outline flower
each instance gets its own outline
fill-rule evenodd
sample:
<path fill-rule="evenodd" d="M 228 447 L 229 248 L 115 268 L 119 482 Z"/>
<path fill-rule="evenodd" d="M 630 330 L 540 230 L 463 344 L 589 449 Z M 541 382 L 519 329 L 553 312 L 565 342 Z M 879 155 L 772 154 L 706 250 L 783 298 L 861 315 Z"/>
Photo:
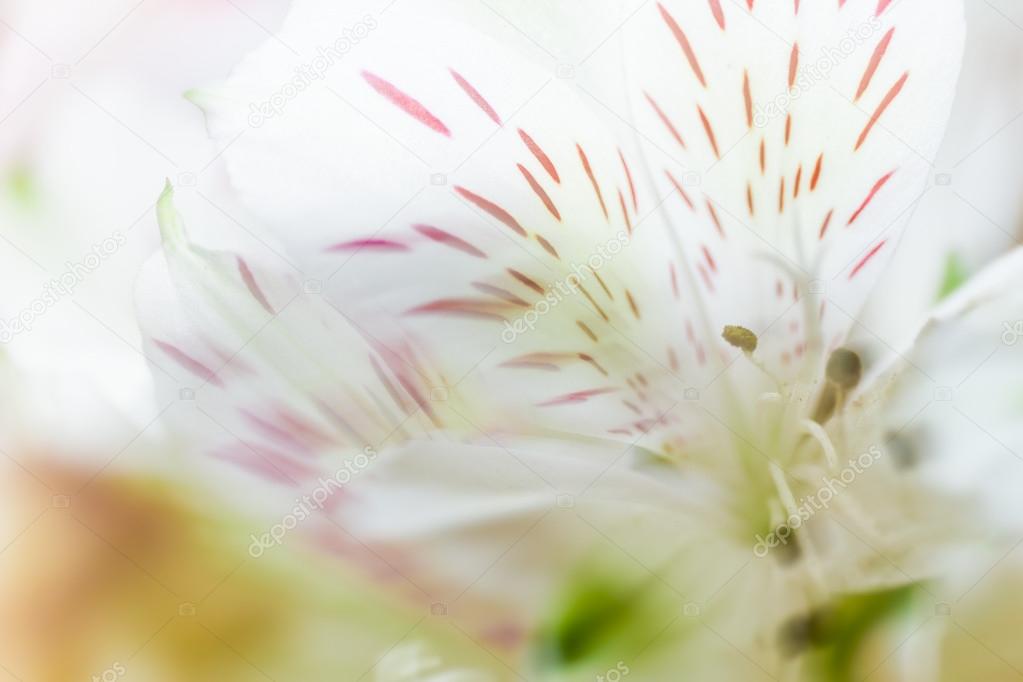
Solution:
<path fill-rule="evenodd" d="M 352 479 L 327 512 L 348 555 L 423 600 L 438 599 L 474 639 L 517 670 L 529 656 L 543 675 L 590 676 L 651 648 L 644 672 L 686 668 L 700 679 L 729 678 L 720 650 L 736 650 L 769 677 L 796 672 L 836 681 L 887 658 L 902 640 L 876 632 L 912 634 L 905 621 L 933 595 L 932 579 L 956 586 L 959 561 L 989 518 L 955 518 L 946 472 L 964 467 L 963 446 L 981 451 L 968 464 L 993 467 L 1007 483 L 1017 464 L 999 452 L 1019 442 L 1011 421 L 1020 404 L 978 381 L 989 435 L 965 403 L 952 405 L 970 425 L 939 411 L 949 386 L 969 386 L 975 347 L 998 343 L 1002 320 L 1017 303 L 1011 279 L 1023 256 L 1014 252 L 936 310 L 906 349 L 894 352 L 856 320 L 924 185 L 952 102 L 963 42 L 962 3 L 889 2 L 785 3 L 660 2 L 639 7 L 576 68 L 541 69 L 486 35 L 487 20 L 464 8 L 399 6 L 377 16 L 307 0 L 295 3 L 283 32 L 247 58 L 225 85 L 189 95 L 204 110 L 240 197 L 287 248 L 276 264 L 251 254 L 206 251 L 190 239 L 166 189 L 159 206 L 165 249 L 141 281 L 140 309 L 151 350 L 200 398 L 185 427 L 216 459 L 238 463 L 270 483 L 260 501 L 292 497 L 368 446 L 381 456 Z M 976 371 L 998 373 L 1015 359 L 1008 345 Z"/>

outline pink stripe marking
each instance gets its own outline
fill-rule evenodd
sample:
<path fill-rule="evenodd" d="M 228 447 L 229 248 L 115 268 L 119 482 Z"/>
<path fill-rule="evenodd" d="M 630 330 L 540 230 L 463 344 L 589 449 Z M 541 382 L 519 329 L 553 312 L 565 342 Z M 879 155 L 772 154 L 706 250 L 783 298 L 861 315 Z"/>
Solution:
<path fill-rule="evenodd" d="M 561 221 L 561 216 L 556 206 L 547 193 L 530 172 L 521 164 L 516 165 L 535 194 L 538 196 L 547 209 L 556 220 Z"/>
<path fill-rule="evenodd" d="M 799 50 L 798 43 L 795 43 L 791 51 L 790 56 L 788 80 L 790 90 L 794 85 L 798 71 L 799 61 Z"/>
<path fill-rule="evenodd" d="M 667 115 L 649 93 L 644 93 L 644 96 L 653 108 L 660 119 L 675 140 L 683 149 L 687 149 L 685 142 L 681 135 L 673 123 Z"/>
<path fill-rule="evenodd" d="M 215 372 L 177 347 L 169 343 L 154 339 L 154 344 L 180 366 L 197 377 L 205 381 L 220 387 L 224 385 L 222 381 Z"/>
<path fill-rule="evenodd" d="M 706 205 L 714 225 L 720 236 L 724 239 L 725 235 L 723 228 L 714 205 L 708 197 L 706 200 Z"/>
<path fill-rule="evenodd" d="M 638 204 L 637 193 L 631 172 L 622 152 L 619 148 L 618 153 L 625 172 L 630 192 L 633 209 L 634 211 L 638 211 Z"/>
<path fill-rule="evenodd" d="M 717 266 L 715 261 L 706 245 L 701 245 L 701 249 L 712 272 L 717 273 Z"/>
<path fill-rule="evenodd" d="M 716 21 L 722 30 L 725 30 L 726 24 L 724 14 L 721 5 L 720 0 L 708 0 L 712 12 Z"/>
<path fill-rule="evenodd" d="M 819 232 L 819 239 L 823 239 L 826 234 L 834 213 L 834 209 L 831 209 L 825 217 Z"/>
<path fill-rule="evenodd" d="M 560 178 L 556 168 L 548 156 L 536 142 L 523 130 L 519 129 L 519 135 L 530 151 L 551 177 L 556 183 L 560 184 Z"/>
<path fill-rule="evenodd" d="M 874 52 L 863 76 L 857 92 L 854 101 L 858 101 L 862 96 L 869 86 L 881 62 L 887 51 L 896 28 L 892 27 L 880 42 Z"/>
<path fill-rule="evenodd" d="M 715 134 L 710 122 L 703 109 L 698 104 L 698 112 L 707 136 L 714 152 L 716 158 L 720 159 L 720 155 Z"/>
<path fill-rule="evenodd" d="M 462 89 L 484 113 L 486 113 L 498 126 L 502 125 L 502 121 L 494 109 L 484 97 L 462 76 L 457 72 L 453 70 L 449 70 L 454 79 Z"/>
<path fill-rule="evenodd" d="M 447 232 L 428 225 L 419 224 L 413 225 L 413 229 L 433 241 L 450 247 L 476 257 L 483 258 L 487 257 L 485 253 L 471 244 L 460 238 Z"/>
<path fill-rule="evenodd" d="M 503 321 L 504 317 L 496 311 L 501 305 L 491 302 L 472 299 L 442 299 L 417 306 L 409 310 L 406 314 L 437 314 L 499 320 Z"/>
<path fill-rule="evenodd" d="M 474 204 L 518 234 L 523 237 L 527 237 L 527 232 L 510 213 L 493 202 L 486 199 L 460 186 L 456 186 L 455 191 L 460 195 Z"/>
<path fill-rule="evenodd" d="M 668 170 L 664 171 L 670 181 L 678 192 L 689 208 L 695 212 L 695 206 L 681 184 Z"/>
<path fill-rule="evenodd" d="M 886 110 L 902 90 L 908 78 L 909 73 L 907 71 L 893 86 L 879 105 L 861 134 L 854 149 L 855 152 L 862 146 L 871 131 Z"/>
<path fill-rule="evenodd" d="M 886 244 L 888 240 L 883 240 L 875 246 L 854 268 L 849 275 L 849 279 L 852 280 Z"/>
<path fill-rule="evenodd" d="M 876 16 L 880 16 L 888 7 L 891 4 L 892 0 L 879 0 L 875 15 Z"/>
<path fill-rule="evenodd" d="M 662 4 L 658 3 L 658 8 L 663 19 L 673 34 L 676 40 L 679 44 L 689 64 L 700 83 L 706 88 L 706 82 L 705 78 L 694 51 L 686 35 L 676 21 Z"/>
<path fill-rule="evenodd" d="M 877 181 L 866 198 L 860 206 L 849 219 L 847 226 L 849 226 L 853 224 L 867 207 L 877 194 L 890 179 L 893 175 L 895 171 L 891 171 Z"/>
<path fill-rule="evenodd" d="M 754 122 L 753 117 L 753 106 L 750 82 L 749 77 L 748 70 L 744 71 L 743 96 L 748 126 L 751 130 Z"/>
<path fill-rule="evenodd" d="M 822 169 L 823 157 L 823 153 L 821 153 L 818 158 L 816 162 L 815 168 L 811 180 L 811 191 L 815 191 L 821 176 Z"/>
<path fill-rule="evenodd" d="M 335 244 L 327 248 L 328 252 L 351 251 L 359 251 L 364 249 L 380 251 L 409 251 L 408 247 L 401 243 L 385 239 L 369 238 L 367 239 L 361 239 Z"/>
<path fill-rule="evenodd" d="M 524 308 L 528 308 L 529 304 L 525 301 L 511 292 L 499 287 L 494 286 L 483 282 L 473 282 L 472 286 L 481 292 L 489 294 L 514 305 Z"/>
<path fill-rule="evenodd" d="M 608 218 L 608 211 L 599 185 L 595 177 L 591 166 L 587 156 L 581 146 L 578 144 L 576 145 L 581 162 L 585 172 L 589 179 L 593 187 L 601 209 L 605 217 Z"/>
<path fill-rule="evenodd" d="M 238 255 L 237 262 L 239 272 L 246 286 L 251 294 L 270 315 L 274 315 L 275 312 L 256 281 L 254 276 L 251 270 L 245 261 Z"/>
<path fill-rule="evenodd" d="M 538 406 L 544 407 L 585 402 L 591 398 L 597 396 L 615 392 L 618 389 L 612 388 L 601 388 L 599 389 L 591 389 L 573 392 L 552 399 L 538 404 Z"/>
<path fill-rule="evenodd" d="M 418 101 L 389 82 L 370 72 L 364 70 L 361 75 L 374 90 L 421 123 L 434 131 L 451 138 L 451 133 L 447 126 Z"/>

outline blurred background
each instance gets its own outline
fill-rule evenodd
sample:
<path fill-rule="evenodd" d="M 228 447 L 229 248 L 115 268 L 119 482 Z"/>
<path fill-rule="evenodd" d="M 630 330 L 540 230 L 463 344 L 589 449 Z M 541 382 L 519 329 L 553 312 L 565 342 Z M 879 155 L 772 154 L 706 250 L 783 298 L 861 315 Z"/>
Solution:
<path fill-rule="evenodd" d="M 159 246 L 154 206 L 166 178 L 178 188 L 178 201 L 201 219 L 204 242 L 244 243 L 248 249 L 277 249 L 235 201 L 198 109 L 183 98 L 186 90 L 223 79 L 248 50 L 272 37 L 288 9 L 286 0 L 3 0 L 0 4 L 0 386 L 0 632 L 0 680 L 204 680 L 501 679 L 507 670 L 475 677 L 431 677 L 430 666 L 450 648 L 467 669 L 494 667 L 487 654 L 450 627 L 431 631 L 429 653 L 405 635 L 424 626 L 422 613 L 373 590 L 324 554 L 290 542 L 269 558 L 253 561 L 248 545 L 259 524 L 234 515 L 188 483 L 159 418 L 169 406 L 156 403 L 134 316 L 133 283 L 143 263 Z M 933 178 L 882 286 L 917 311 L 1020 241 L 1023 231 L 1020 152 L 1023 148 L 1023 6 L 1015 0 L 967 0 L 968 43 L 958 100 Z M 952 638 L 948 656 L 974 679 L 1022 679 L 1023 657 L 999 619 L 1005 595 L 1019 589 L 1013 556 L 971 601 L 984 616 L 985 642 Z M 480 14 L 484 26 L 546 66 L 578 62 L 586 53 L 575 45 L 536 47 L 538 25 L 507 26 L 519 2 L 502 0 Z M 873 333 L 895 347 L 914 323 L 890 307 L 863 319 Z M 589 22 L 585 3 L 550 4 L 559 21 Z"/>

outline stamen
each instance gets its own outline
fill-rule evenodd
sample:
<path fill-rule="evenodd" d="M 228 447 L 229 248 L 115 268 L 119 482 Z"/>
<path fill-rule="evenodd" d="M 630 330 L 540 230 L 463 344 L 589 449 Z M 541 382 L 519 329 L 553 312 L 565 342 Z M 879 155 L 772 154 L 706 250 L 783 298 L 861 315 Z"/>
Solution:
<path fill-rule="evenodd" d="M 844 390 L 849 390 L 857 386 L 862 377 L 862 363 L 858 354 L 846 348 L 838 348 L 831 355 L 827 364 L 826 374 L 829 379 Z"/>
<path fill-rule="evenodd" d="M 829 466 L 833 470 L 837 469 L 838 459 L 837 452 L 830 438 L 827 433 L 819 423 L 810 419 L 803 419 L 800 423 L 805 433 L 817 440 L 823 450 Z"/>
<path fill-rule="evenodd" d="M 732 346 L 740 349 L 747 354 L 751 354 L 756 350 L 758 343 L 758 338 L 756 334 L 750 330 L 744 327 L 732 325 L 724 326 L 722 338 Z"/>

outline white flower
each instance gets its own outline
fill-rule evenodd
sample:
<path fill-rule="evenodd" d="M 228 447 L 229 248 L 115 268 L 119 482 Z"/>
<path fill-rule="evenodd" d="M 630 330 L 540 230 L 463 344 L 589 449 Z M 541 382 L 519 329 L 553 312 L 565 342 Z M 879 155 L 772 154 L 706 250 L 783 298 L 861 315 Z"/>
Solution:
<path fill-rule="evenodd" d="M 954 517 L 947 492 L 922 482 L 948 468 L 989 467 L 1009 486 L 1019 462 L 1002 453 L 1021 443 L 1012 418 L 1019 411 L 989 378 L 973 384 L 985 401 L 956 402 L 977 375 L 1004 373 L 1015 359 L 1013 346 L 977 359 L 971 351 L 995 345 L 1020 301 L 1010 283 L 1023 255 L 1014 253 L 938 310 L 908 349 L 895 353 L 856 320 L 926 181 L 952 100 L 964 37 L 959 2 L 660 2 L 642 6 L 573 69 L 542 70 L 484 35 L 485 19 L 454 4 L 394 7 L 378 15 L 307 0 L 296 2 L 284 30 L 247 59 L 224 86 L 191 95 L 204 110 L 243 201 L 286 244 L 293 268 L 273 267 L 247 255 L 208 252 L 190 242 L 166 192 L 160 210 L 166 251 L 143 280 L 141 309 L 151 350 L 196 389 L 197 409 L 183 416 L 214 457 L 240 463 L 294 498 L 343 458 L 368 446 L 381 453 L 328 512 L 350 555 L 422 599 L 447 603 L 478 641 L 509 656 L 532 637 L 545 669 L 599 671 L 643 650 L 682 611 L 692 614 L 675 661 L 709 676 L 726 674 L 712 651 L 725 642 L 767 675 L 844 675 L 859 655 L 885 658 L 899 642 L 869 652 L 865 635 L 931 595 L 927 581 L 951 576 L 975 524 Z M 542 618 L 570 576 L 581 605 L 597 594 L 612 606 L 555 624 Z M 971 495 L 997 488 L 982 477 L 964 488 Z M 841 637 L 849 659 L 829 649 Z"/>

